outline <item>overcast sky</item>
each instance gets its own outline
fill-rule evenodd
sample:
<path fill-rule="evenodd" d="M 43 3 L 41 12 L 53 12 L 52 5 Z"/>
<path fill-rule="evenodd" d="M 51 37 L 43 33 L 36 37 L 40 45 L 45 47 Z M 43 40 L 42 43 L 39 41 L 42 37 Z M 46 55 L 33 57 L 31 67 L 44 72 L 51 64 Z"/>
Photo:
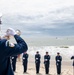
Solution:
<path fill-rule="evenodd" d="M 23 31 L 22 32 L 22 33 L 28 35 L 33 36 L 37 36 L 35 35 L 40 36 L 74 36 L 74 0 L 0 0 L 0 16 L 2 13 L 2 18 L 3 24 L 2 28 L 12 27 L 17 29 L 17 28 Z"/>

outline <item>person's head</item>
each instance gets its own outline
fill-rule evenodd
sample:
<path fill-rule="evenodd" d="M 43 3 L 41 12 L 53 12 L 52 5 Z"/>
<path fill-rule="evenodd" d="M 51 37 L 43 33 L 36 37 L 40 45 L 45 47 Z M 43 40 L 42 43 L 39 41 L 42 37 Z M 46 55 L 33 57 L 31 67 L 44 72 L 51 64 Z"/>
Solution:
<path fill-rule="evenodd" d="M 39 51 L 37 51 L 36 54 L 39 54 Z"/>
<path fill-rule="evenodd" d="M 46 55 L 48 55 L 48 52 L 46 52 Z"/>
<path fill-rule="evenodd" d="M 58 51 L 57 53 L 58 57 L 60 54 Z"/>

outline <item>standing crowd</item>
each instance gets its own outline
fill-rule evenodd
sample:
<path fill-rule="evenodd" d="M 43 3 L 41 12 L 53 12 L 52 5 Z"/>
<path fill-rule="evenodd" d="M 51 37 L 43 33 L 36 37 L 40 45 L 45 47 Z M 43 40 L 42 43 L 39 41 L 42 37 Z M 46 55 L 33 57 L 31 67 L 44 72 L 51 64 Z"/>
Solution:
<path fill-rule="evenodd" d="M 44 55 L 44 67 L 45 67 L 45 73 L 46 75 L 51 75 L 49 73 L 50 70 L 49 69 L 50 68 L 50 59 L 52 58 L 50 56 L 48 52 L 46 52 L 46 54 Z M 56 70 L 57 70 L 57 75 L 61 75 L 61 65 L 62 65 L 62 57 L 58 51 L 57 55 L 55 56 L 55 61 L 56 61 Z M 41 74 L 39 72 L 40 71 L 41 55 L 39 54 L 39 51 L 36 52 L 36 54 L 35 54 L 35 67 L 36 67 L 36 74 Z M 25 74 L 26 73 L 27 75 L 28 57 L 30 56 L 27 54 L 27 52 L 24 52 L 22 56 L 22 60 L 24 61 L 22 63 L 23 63 L 23 72 Z M 16 59 L 16 56 L 14 56 L 14 61 L 13 61 L 13 59 L 12 59 L 12 62 L 14 62 L 16 64 L 15 58 Z M 73 59 L 73 67 L 74 67 L 74 56 L 71 57 L 71 59 Z M 15 67 L 13 66 L 13 71 L 15 71 Z M 12 65 L 15 65 L 12 63 Z M 15 61 L 15 62 L 14 61 Z M 16 65 L 15 66 L 16 66 Z"/>
<path fill-rule="evenodd" d="M 48 52 L 46 52 L 46 54 L 44 56 L 44 61 L 45 71 L 46 75 L 50 74 L 49 73 L 50 62 L 50 58 L 51 58 Z M 62 56 L 61 58 L 60 53 L 57 53 L 57 56 L 55 58 L 56 62 L 57 74 L 60 75 L 61 73 L 61 66 Z M 39 74 L 40 64 L 40 59 L 41 57 L 38 51 L 37 52 L 35 56 L 35 60 L 36 68 L 36 73 Z"/>

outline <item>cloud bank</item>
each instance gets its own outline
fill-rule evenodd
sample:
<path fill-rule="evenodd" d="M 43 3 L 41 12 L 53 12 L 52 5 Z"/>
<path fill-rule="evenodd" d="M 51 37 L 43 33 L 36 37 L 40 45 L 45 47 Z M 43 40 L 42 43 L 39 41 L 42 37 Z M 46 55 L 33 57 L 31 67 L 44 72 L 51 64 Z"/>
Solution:
<path fill-rule="evenodd" d="M 3 23 L 2 28 L 4 29 L 8 27 L 12 27 L 16 29 L 18 28 L 19 29 L 22 31 L 23 35 L 34 36 L 74 36 L 74 1 L 72 0 L 59 0 L 61 1 L 57 0 L 56 1 L 54 0 L 18 0 L 20 1 L 16 0 L 7 0 L 7 3 L 6 1 L 5 3 L 6 0 L 1 0 L 0 5 L 0 12 L 3 13 L 3 18 L 2 16 Z"/>

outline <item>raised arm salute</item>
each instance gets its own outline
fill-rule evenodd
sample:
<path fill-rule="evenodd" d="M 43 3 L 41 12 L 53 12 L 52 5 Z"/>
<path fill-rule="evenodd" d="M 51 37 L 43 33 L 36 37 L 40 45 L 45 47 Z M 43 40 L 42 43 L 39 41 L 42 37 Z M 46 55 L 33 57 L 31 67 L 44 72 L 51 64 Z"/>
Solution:
<path fill-rule="evenodd" d="M 5 38 L 6 39 L 1 39 L 0 42 L 0 75 L 14 75 L 14 74 L 11 67 L 10 60 L 10 56 L 12 56 L 20 54 L 27 51 L 28 49 L 26 42 L 19 36 L 17 35 L 14 29 L 10 28 L 9 28 L 6 33 L 5 37 L 9 38 L 10 36 L 14 36 L 15 40 L 16 40 L 17 44 L 9 44 L 8 40 Z"/>

